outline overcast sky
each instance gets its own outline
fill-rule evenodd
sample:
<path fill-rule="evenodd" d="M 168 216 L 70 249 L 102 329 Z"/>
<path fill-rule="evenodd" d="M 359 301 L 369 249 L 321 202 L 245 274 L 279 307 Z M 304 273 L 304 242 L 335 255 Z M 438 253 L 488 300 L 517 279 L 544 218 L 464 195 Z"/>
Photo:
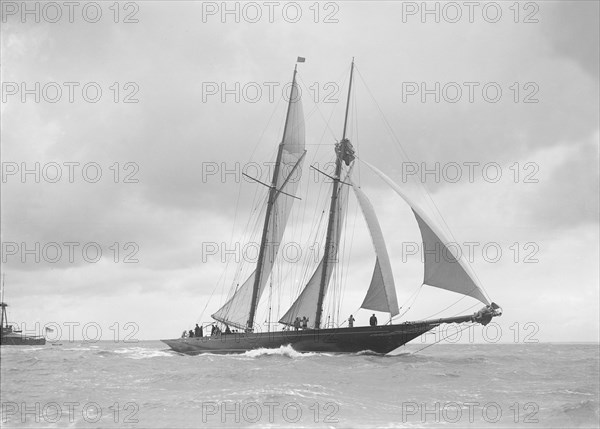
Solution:
<path fill-rule="evenodd" d="M 429 3 L 438 13 L 423 14 L 420 2 L 382 2 L 276 3 L 271 11 L 264 3 L 228 3 L 232 13 L 222 15 L 221 2 L 123 2 L 117 11 L 112 2 L 77 5 L 69 20 L 69 8 L 39 5 L 39 13 L 23 14 L 20 2 L 2 2 L 2 272 L 6 274 L 6 297 L 12 322 L 78 324 L 99 323 L 105 340 L 113 338 L 116 321 L 122 339 L 126 322 L 136 323 L 138 339 L 173 338 L 199 321 L 207 322 L 225 299 L 236 272 L 235 264 L 222 263 L 223 249 L 246 244 L 263 186 L 246 181 L 240 173 L 273 160 L 281 137 L 286 105 L 281 91 L 290 80 L 297 55 L 305 57 L 298 74 L 306 118 L 307 153 L 302 184 L 291 221 L 303 227 L 291 231 L 305 238 L 317 222 L 312 216 L 326 200 L 323 179 L 307 168 L 333 161 L 333 143 L 340 138 L 351 57 L 357 66 L 349 136 L 362 159 L 374 164 L 415 195 L 425 195 L 416 183 L 424 167 L 441 172 L 425 176 L 425 187 L 457 242 L 473 244 L 473 267 L 489 297 L 505 309 L 499 322 L 505 343 L 534 331 L 540 341 L 597 341 L 599 333 L 599 218 L 598 205 L 599 89 L 598 2 L 576 2 L 482 3 L 470 10 L 461 3 Z M 420 239 L 417 224 L 406 204 L 362 165 L 356 178 L 371 197 L 387 238 L 401 306 L 411 307 L 401 321 L 425 318 L 456 302 L 460 296 L 426 286 L 412 299 L 422 282 L 422 264 L 406 250 Z M 368 287 L 374 258 L 365 225 L 350 202 L 347 247 L 355 249 L 346 268 L 355 272 L 344 279 L 341 320 L 357 310 Z M 449 316 L 481 307 L 468 297 L 441 314 Z M 218 255 L 206 255 L 208 244 L 217 242 Z M 370 312 L 360 310 L 356 323 L 366 323 Z M 269 181 L 268 168 L 260 168 L 261 181 Z M 102 258 L 96 261 L 96 247 L 102 248 Z M 280 313 L 291 297 L 282 297 Z"/>

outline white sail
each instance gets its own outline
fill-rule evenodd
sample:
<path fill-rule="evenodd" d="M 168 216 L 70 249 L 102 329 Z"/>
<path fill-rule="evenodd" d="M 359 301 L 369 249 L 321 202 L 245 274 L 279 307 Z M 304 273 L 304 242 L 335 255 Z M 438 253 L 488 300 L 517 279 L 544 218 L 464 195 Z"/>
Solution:
<path fill-rule="evenodd" d="M 332 227 L 335 235 L 332 239 L 332 244 L 328 256 L 326 251 L 318 266 L 300 295 L 279 322 L 288 325 L 292 325 L 296 317 L 302 317 L 306 316 L 309 320 L 308 324 L 310 327 L 319 328 L 315 326 L 320 285 L 323 273 L 324 259 L 329 256 L 323 294 L 326 295 L 331 276 L 338 260 L 338 252 L 342 226 L 347 205 L 349 186 L 344 184 L 340 184 L 341 188 L 339 191 L 337 199 L 333 226 Z M 351 173 L 351 168 L 345 178 L 348 179 Z"/>
<path fill-rule="evenodd" d="M 368 198 L 360 188 L 352 184 L 356 196 L 368 226 L 376 253 L 376 262 L 370 286 L 362 304 L 361 308 L 391 313 L 392 317 L 399 314 L 395 285 L 389 257 L 380 225 L 373 207 Z"/>
<path fill-rule="evenodd" d="M 248 317 L 249 305 L 252 295 L 252 291 L 255 278 L 255 270 L 250 276 L 228 301 L 214 314 L 212 316 L 213 319 L 241 329 L 245 329 Z"/>
<path fill-rule="evenodd" d="M 475 298 L 487 305 L 491 304 L 485 296 L 477 279 L 462 253 L 456 259 L 446 245 L 451 242 L 445 235 L 418 205 L 414 203 L 402 189 L 386 175 L 378 169 L 365 161 L 362 161 L 389 185 L 399 195 L 407 202 L 412 209 L 420 229 L 423 242 L 424 258 L 424 284 L 452 291 Z"/>
<path fill-rule="evenodd" d="M 267 283 L 277 255 L 293 203 L 300 179 L 305 145 L 305 128 L 303 110 L 301 101 L 296 83 L 294 82 L 290 96 L 289 110 L 284 135 L 284 139 L 281 145 L 281 157 L 278 175 L 274 184 L 278 191 L 269 216 L 265 244 L 265 255 L 261 264 L 227 302 L 212 317 L 216 320 L 245 329 L 249 316 L 256 273 L 260 273 L 260 280 L 257 298 L 258 303 Z"/>

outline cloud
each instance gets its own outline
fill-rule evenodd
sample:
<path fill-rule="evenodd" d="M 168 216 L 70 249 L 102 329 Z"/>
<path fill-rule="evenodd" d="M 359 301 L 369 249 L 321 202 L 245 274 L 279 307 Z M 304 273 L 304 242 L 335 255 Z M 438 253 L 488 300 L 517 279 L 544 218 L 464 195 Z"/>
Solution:
<path fill-rule="evenodd" d="M 296 55 L 308 58 L 299 68 L 307 126 L 306 179 L 292 218 L 300 231 L 292 238 L 303 243 L 326 211 L 327 193 L 324 182 L 315 183 L 311 164 L 322 167 L 333 159 L 333 144 L 341 135 L 350 58 L 357 57 L 349 135 L 361 158 L 373 163 L 412 190 L 420 189 L 412 183 L 402 183 L 402 162 L 464 166 L 460 181 L 426 179 L 429 190 L 457 237 L 482 241 L 494 239 L 509 247 L 513 242 L 541 241 L 544 249 L 560 246 L 565 254 L 580 250 L 576 242 L 565 238 L 574 231 L 593 238 L 598 218 L 598 40 L 597 4 L 591 2 L 560 5 L 540 4 L 539 24 L 514 24 L 509 11 L 501 22 L 422 23 L 419 17 L 402 23 L 401 3 L 339 3 L 338 23 L 315 22 L 308 7 L 301 22 L 292 25 L 277 15 L 274 23 L 222 22 L 218 15 L 202 23 L 202 3 L 140 3 L 139 24 L 115 24 L 110 18 L 93 25 L 80 20 L 74 23 L 21 23 L 18 17 L 2 26 L 3 82 L 59 83 L 64 91 L 59 103 L 21 101 L 17 94 L 2 104 L 2 167 L 40 164 L 41 183 L 12 174 L 2 185 L 2 241 L 7 242 L 98 242 L 105 257 L 99 262 L 22 263 L 18 254 L 4 264 L 17 306 L 27 306 L 26 295 L 48 300 L 38 317 L 51 318 L 68 303 L 71 318 L 83 320 L 94 299 L 132 309 L 128 317 L 154 324 L 158 303 L 173 302 L 165 312 L 166 325 L 152 337 L 180 331 L 184 319 L 193 320 L 215 290 L 208 311 L 216 309 L 239 272 L 219 260 L 203 261 L 203 243 L 231 243 L 251 241 L 265 191 L 261 185 L 243 181 L 243 167 L 273 161 L 281 136 L 286 107 L 280 91 L 289 80 Z M 557 257 L 534 268 L 486 266 L 478 271 L 495 294 L 522 318 L 530 309 L 515 303 L 510 294 L 527 286 L 528 301 L 553 286 L 544 302 L 550 315 L 563 292 L 555 279 L 576 278 L 580 284 L 597 285 L 597 278 L 579 265 L 559 264 Z M 390 252 L 401 256 L 403 240 L 419 241 L 418 231 L 408 208 L 391 200 L 381 184 L 360 170 L 359 177 L 379 208 L 382 227 L 388 232 Z M 370 281 L 372 263 L 370 238 L 363 232 L 355 232 L 353 269 L 343 311 L 354 311 L 363 284 Z M 405 97 L 406 83 L 423 83 L 428 88 L 456 83 L 464 93 L 457 104 L 418 95 Z M 423 267 L 413 261 L 395 266 L 400 299 L 405 301 L 421 279 Z M 464 162 L 497 163 L 504 173 L 499 183 L 489 183 L 478 168 L 474 182 L 469 181 Z M 127 242 L 139 245 L 139 264 L 112 263 L 115 241 L 123 258 Z M 527 163 L 536 163 L 538 183 L 513 182 L 516 162 L 522 180 Z M 235 88 L 260 87 L 263 96 L 254 103 L 241 93 L 222 96 L 222 90 Z M 85 102 L 81 91 L 86 82 L 100 85 L 103 97 L 96 103 Z M 480 89 L 488 82 L 502 87 L 502 98 L 496 104 L 485 100 Z M 82 173 L 83 165 L 96 162 L 102 169 L 102 179 L 91 184 Z M 51 184 L 42 174 L 51 162 L 62 167 L 63 181 Z M 308 267 L 287 267 L 296 277 L 285 279 L 296 291 Z M 423 314 L 452 296 L 442 295 L 428 303 L 422 299 Z M 68 182 L 66 162 L 78 162 L 74 183 Z M 478 82 L 474 103 L 469 102 L 465 82 Z M 66 82 L 78 82 L 74 102 L 68 102 Z M 216 83 L 218 94 L 206 95 L 206 84 Z M 276 84 L 275 98 L 268 99 L 268 84 Z M 93 317 L 120 318 L 117 311 Z M 553 316 L 537 315 L 543 323 L 550 323 Z M 505 287 L 499 277 L 507 277 L 513 284 Z M 577 321 L 582 326 L 594 308 Z M 527 96 L 537 99 L 538 103 L 523 103 Z M 123 103 L 128 95 L 139 102 Z M 268 181 L 267 167 L 260 177 Z M 126 184 L 126 176 L 138 181 Z"/>
<path fill-rule="evenodd" d="M 599 6 L 597 2 L 578 2 L 562 3 L 558 2 L 553 4 L 545 11 L 543 19 L 551 25 L 544 27 L 545 33 L 552 42 L 553 49 L 558 53 L 574 61 L 590 74 L 597 84 L 599 75 L 600 55 L 599 43 L 600 38 L 599 29 Z"/>

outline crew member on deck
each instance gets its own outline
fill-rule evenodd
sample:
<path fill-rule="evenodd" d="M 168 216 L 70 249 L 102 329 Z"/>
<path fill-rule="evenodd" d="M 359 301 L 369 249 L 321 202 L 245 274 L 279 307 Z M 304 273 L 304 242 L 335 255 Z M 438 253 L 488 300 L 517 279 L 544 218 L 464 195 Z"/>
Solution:
<path fill-rule="evenodd" d="M 302 327 L 303 329 L 307 329 L 308 327 L 308 320 L 305 315 L 302 320 Z"/>
<path fill-rule="evenodd" d="M 348 320 L 349 328 L 353 328 L 353 324 L 355 320 L 355 319 L 352 314 L 351 314 Z"/>
<path fill-rule="evenodd" d="M 377 326 L 377 319 L 374 313 L 370 318 L 370 326 Z"/>
<path fill-rule="evenodd" d="M 301 318 L 297 317 L 296 318 L 294 321 L 293 326 L 297 332 L 300 327 L 300 319 Z"/>
<path fill-rule="evenodd" d="M 193 338 L 194 336 L 194 332 L 193 330 L 189 330 L 188 336 L 190 337 L 188 338 Z"/>
<path fill-rule="evenodd" d="M 202 337 L 202 330 L 199 326 L 197 323 L 194 329 L 194 336 L 197 337 Z"/>

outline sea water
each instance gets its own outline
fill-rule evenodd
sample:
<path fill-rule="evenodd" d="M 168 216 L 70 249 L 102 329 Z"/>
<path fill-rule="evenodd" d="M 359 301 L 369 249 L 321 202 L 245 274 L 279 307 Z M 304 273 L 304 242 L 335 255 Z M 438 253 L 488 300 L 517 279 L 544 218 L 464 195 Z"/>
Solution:
<path fill-rule="evenodd" d="M 458 427 L 599 427 L 599 344 L 438 344 L 414 354 L 421 347 L 410 344 L 397 350 L 394 356 L 383 356 L 366 353 L 340 355 L 316 353 L 299 354 L 289 347 L 271 350 L 257 350 L 237 355 L 208 355 L 188 356 L 173 352 L 157 340 L 137 343 L 88 342 L 26 347 L 2 346 L 1 351 L 1 427 L 78 427 L 182 428 L 203 427 Z"/>

